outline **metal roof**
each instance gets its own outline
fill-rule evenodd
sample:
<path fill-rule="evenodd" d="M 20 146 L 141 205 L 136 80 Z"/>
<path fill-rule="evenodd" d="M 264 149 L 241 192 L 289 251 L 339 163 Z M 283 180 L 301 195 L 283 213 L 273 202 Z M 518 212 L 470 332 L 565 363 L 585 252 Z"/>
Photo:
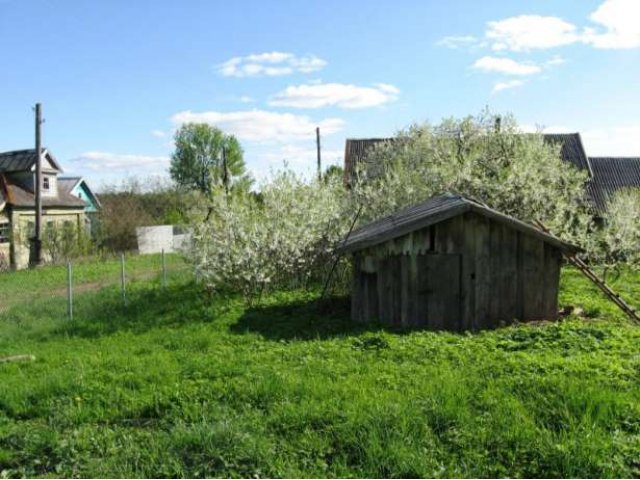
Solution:
<path fill-rule="evenodd" d="M 4 194 L 7 204 L 19 208 L 35 208 L 35 195 L 31 188 L 23 184 L 18 179 L 7 177 L 9 176 L 0 173 L 0 189 Z M 56 197 L 42 196 L 42 207 L 83 208 L 85 204 L 83 200 L 67 193 L 59 191 Z"/>
<path fill-rule="evenodd" d="M 580 250 L 580 248 L 565 242 L 536 228 L 531 225 L 499 212 L 477 202 L 461 196 L 448 193 L 433 197 L 421 203 L 415 204 L 388 216 L 368 224 L 352 232 L 339 250 L 345 252 L 351 252 L 370 247 L 444 221 L 467 212 L 473 212 L 509 226 L 514 229 L 526 234 L 534 236 L 563 250 L 575 252 Z"/>
<path fill-rule="evenodd" d="M 593 172 L 593 180 L 588 183 L 587 190 L 598 212 L 602 213 L 606 211 L 607 202 L 616 191 L 625 188 L 640 188 L 640 157 L 590 157 L 590 161 Z"/>
<path fill-rule="evenodd" d="M 572 164 L 577 168 L 581 170 L 587 170 L 590 176 L 592 175 L 588 159 L 579 133 L 574 133 L 552 134 L 543 134 L 544 141 L 548 144 L 560 144 L 561 146 L 560 155 L 563 160 Z"/>
<path fill-rule="evenodd" d="M 591 177 L 592 174 L 588 158 L 585 152 L 580 135 L 579 133 L 565 133 L 563 134 L 543 134 L 544 141 L 548 144 L 561 145 L 560 155 L 563 160 L 570 163 L 579 169 L 587 171 Z M 356 165 L 362 162 L 366 161 L 367 154 L 377 145 L 387 142 L 398 142 L 398 137 L 386 138 L 347 139 L 345 145 L 344 170 L 345 182 L 349 183 L 352 179 L 355 172 Z"/>
<path fill-rule="evenodd" d="M 35 149 L 26 149 L 24 150 L 18 150 L 0 153 L 0 173 L 6 173 L 28 171 L 35 165 L 37 158 Z M 48 150 L 43 149 L 43 158 L 50 163 L 54 170 L 61 172 L 62 170 L 55 158 Z"/>

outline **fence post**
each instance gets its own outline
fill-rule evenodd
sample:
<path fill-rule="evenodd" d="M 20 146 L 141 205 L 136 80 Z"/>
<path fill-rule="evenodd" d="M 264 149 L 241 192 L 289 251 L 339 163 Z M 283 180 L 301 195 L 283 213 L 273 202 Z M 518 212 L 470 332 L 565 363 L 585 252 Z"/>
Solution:
<path fill-rule="evenodd" d="M 165 251 L 166 250 L 162 249 L 162 288 L 166 290 L 167 284 L 167 277 L 166 264 Z"/>
<path fill-rule="evenodd" d="M 125 257 L 124 253 L 121 253 L 121 294 L 123 303 L 126 307 L 126 297 L 125 276 Z"/>
<path fill-rule="evenodd" d="M 70 261 L 67 264 L 67 274 L 68 280 L 67 284 L 68 302 L 68 312 L 69 320 L 72 321 L 73 319 L 73 294 L 72 271 L 72 265 Z"/>

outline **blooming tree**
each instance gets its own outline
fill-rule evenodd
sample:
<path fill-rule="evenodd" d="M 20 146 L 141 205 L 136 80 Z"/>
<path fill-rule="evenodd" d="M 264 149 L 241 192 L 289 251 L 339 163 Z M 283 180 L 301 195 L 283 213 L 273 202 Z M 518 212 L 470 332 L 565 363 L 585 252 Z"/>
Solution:
<path fill-rule="evenodd" d="M 346 196 L 339 178 L 329 177 L 325 180 L 307 181 L 290 171 L 279 172 L 270 182 L 264 184 L 258 193 L 241 193 L 226 195 L 218 189 L 213 193 L 207 221 L 194 224 L 193 246 L 190 254 L 200 277 L 212 289 L 229 289 L 242 292 L 249 302 L 258 298 L 265 288 L 289 286 L 293 283 L 303 284 L 325 269 L 336 245 L 346 233 L 348 218 L 344 217 Z"/>
<path fill-rule="evenodd" d="M 591 218 L 584 192 L 586 174 L 560 159 L 559 147 L 546 144 L 541 134 L 522 134 L 512 116 L 503 117 L 498 130 L 494 116 L 484 113 L 477 117 L 445 120 L 437 126 L 415 125 L 401 132 L 395 141 L 377 145 L 357 172 L 358 178 L 354 186 L 354 194 L 365 207 L 363 221 L 375 218 L 405 206 L 445 192 L 457 193 L 477 200 L 495 209 L 525 221 L 542 221 L 556 234 L 566 240 L 585 245 L 588 241 Z"/>

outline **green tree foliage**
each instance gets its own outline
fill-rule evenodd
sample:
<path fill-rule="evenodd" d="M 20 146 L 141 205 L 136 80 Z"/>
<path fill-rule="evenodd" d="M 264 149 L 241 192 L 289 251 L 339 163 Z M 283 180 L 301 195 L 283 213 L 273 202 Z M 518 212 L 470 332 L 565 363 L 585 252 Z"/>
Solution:
<path fill-rule="evenodd" d="M 250 177 L 246 175 L 242 149 L 236 138 L 232 135 L 227 135 L 219 129 L 204 123 L 189 123 L 181 126 L 175 135 L 175 150 L 171 158 L 170 173 L 171 177 L 178 185 L 206 193 L 211 192 L 212 186 L 227 185 L 234 189 L 247 189 L 251 183 Z M 226 172 L 224 167 L 223 154 L 226 159 Z"/>
<path fill-rule="evenodd" d="M 137 249 L 136 227 L 155 225 L 185 225 L 188 221 L 188 213 L 192 205 L 202 201 L 199 192 L 188 191 L 173 184 L 152 179 L 143 180 L 137 179 L 129 179 L 121 184 L 107 187 L 104 192 L 100 194 L 102 209 L 100 213 L 98 240 L 101 247 L 109 251 L 128 251 Z"/>

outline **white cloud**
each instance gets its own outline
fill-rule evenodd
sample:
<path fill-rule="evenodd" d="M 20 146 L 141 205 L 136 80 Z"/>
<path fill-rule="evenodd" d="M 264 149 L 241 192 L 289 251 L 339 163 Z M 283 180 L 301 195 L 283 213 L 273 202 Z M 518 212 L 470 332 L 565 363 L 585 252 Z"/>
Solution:
<path fill-rule="evenodd" d="M 493 88 L 492 93 L 495 93 L 508 89 L 516 88 L 521 86 L 525 83 L 521 80 L 511 80 L 509 81 L 505 81 L 496 83 Z"/>
<path fill-rule="evenodd" d="M 597 48 L 606 49 L 624 49 L 640 47 L 640 1 L 636 0 L 606 0 L 589 17 L 591 21 L 600 25 L 605 28 L 604 32 L 600 33 L 595 29 L 590 28 L 586 29 L 583 40 Z"/>
<path fill-rule="evenodd" d="M 566 63 L 566 61 L 563 57 L 559 55 L 555 55 L 549 60 L 545 62 L 546 66 L 550 66 L 548 67 L 559 65 Z"/>
<path fill-rule="evenodd" d="M 448 36 L 444 37 L 436 42 L 436 45 L 454 49 L 465 47 L 472 46 L 478 43 L 478 39 L 474 36 L 468 35 L 462 36 Z"/>
<path fill-rule="evenodd" d="M 521 63 L 509 58 L 485 56 L 479 59 L 473 64 L 473 68 L 489 72 L 495 72 L 510 75 L 522 76 L 535 74 L 541 72 L 541 67 L 531 63 Z"/>
<path fill-rule="evenodd" d="M 270 100 L 269 105 L 299 108 L 318 108 L 332 106 L 350 109 L 364 108 L 382 105 L 396 99 L 399 91 L 395 86 L 387 84 L 377 84 L 372 87 L 363 87 L 349 84 L 333 83 L 320 83 L 291 86 L 278 93 Z"/>
<path fill-rule="evenodd" d="M 569 23 L 558 17 L 534 15 L 520 15 L 502 20 L 489 22 L 486 36 L 491 42 L 492 49 L 498 51 L 502 50 L 519 51 L 526 51 L 534 49 L 545 49 L 574 43 L 580 40 L 580 36 L 575 25 Z"/>
<path fill-rule="evenodd" d="M 327 118 L 316 122 L 307 116 L 260 110 L 250 110 L 246 111 L 226 112 L 207 111 L 201 112 L 182 111 L 172 116 L 173 123 L 177 125 L 192 122 L 203 122 L 217 126 L 226 132 L 233 134 L 241 140 L 256 141 L 287 141 L 312 138 L 315 134 L 315 128 L 320 127 L 324 135 L 332 134 L 342 129 L 344 125 L 344 120 L 337 118 Z"/>
<path fill-rule="evenodd" d="M 588 155 L 593 156 L 631 156 L 640 157 L 640 124 L 635 124 L 602 128 L 585 129 L 580 132 Z"/>
<path fill-rule="evenodd" d="M 540 124 L 519 124 L 519 130 L 524 133 L 574 133 L 577 131 L 575 129 L 571 129 L 565 126 L 561 125 L 552 125 L 548 126 Z"/>
<path fill-rule="evenodd" d="M 238 100 L 242 103 L 250 103 L 254 102 L 254 99 L 251 97 L 247 95 L 242 95 L 244 96 L 240 96 Z"/>
<path fill-rule="evenodd" d="M 165 170 L 169 163 L 169 158 L 162 156 L 153 156 L 130 154 L 118 154 L 96 151 L 89 151 L 81 154 L 74 159 L 70 160 L 76 169 L 86 169 L 97 172 L 108 172 L 116 170 L 148 169 L 151 167 L 158 170 Z"/>
<path fill-rule="evenodd" d="M 314 55 L 297 56 L 291 53 L 273 51 L 257 54 L 253 54 L 242 57 L 234 57 L 217 66 L 218 71 L 222 76 L 241 77 L 278 76 L 289 75 L 295 73 L 308 73 L 317 71 L 323 68 L 328 62 Z"/>
<path fill-rule="evenodd" d="M 160 130 L 154 130 L 150 133 L 152 133 L 152 135 L 158 138 L 163 138 L 167 135 L 166 134 L 164 131 Z"/>

